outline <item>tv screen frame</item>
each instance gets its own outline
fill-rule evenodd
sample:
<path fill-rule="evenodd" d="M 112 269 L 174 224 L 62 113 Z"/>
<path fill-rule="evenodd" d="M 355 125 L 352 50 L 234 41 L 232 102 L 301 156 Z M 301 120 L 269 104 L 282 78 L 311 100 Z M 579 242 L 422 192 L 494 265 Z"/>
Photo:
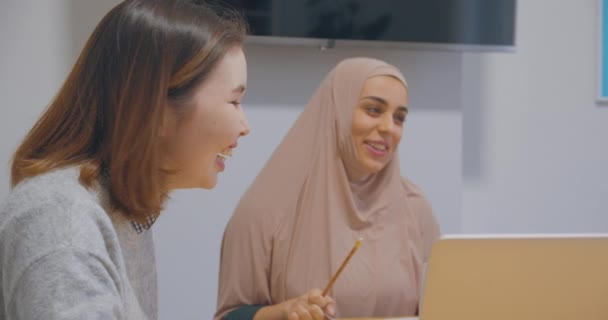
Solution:
<path fill-rule="evenodd" d="M 298 1 L 288 0 L 223 0 L 230 6 L 242 12 L 250 24 L 251 32 L 245 43 L 260 44 L 272 44 L 296 46 L 314 46 L 322 50 L 337 47 L 364 47 L 433 50 L 513 52 L 516 46 L 517 0 L 384 0 L 380 1 L 364 0 L 302 0 Z M 347 14 L 332 8 L 333 12 L 323 11 L 303 10 L 296 5 L 315 3 L 329 7 L 338 2 L 354 5 L 359 4 L 362 8 L 358 14 L 354 11 Z M 401 11 L 391 11 L 390 3 L 396 1 L 410 1 L 406 4 L 399 4 Z M 386 29 L 373 33 L 365 33 L 360 31 L 373 30 L 361 28 L 371 26 L 375 32 L 379 24 Z M 368 13 L 372 5 L 380 6 L 384 2 L 384 8 L 379 9 L 374 13 Z M 350 22 L 349 29 L 341 28 L 345 21 Z M 294 15 L 300 16 L 298 22 L 292 22 Z M 407 9 L 411 9 L 408 14 L 399 14 Z M 342 25 L 334 27 L 340 21 Z M 403 34 L 398 30 L 406 30 Z M 258 7 L 245 7 L 254 5 Z"/>

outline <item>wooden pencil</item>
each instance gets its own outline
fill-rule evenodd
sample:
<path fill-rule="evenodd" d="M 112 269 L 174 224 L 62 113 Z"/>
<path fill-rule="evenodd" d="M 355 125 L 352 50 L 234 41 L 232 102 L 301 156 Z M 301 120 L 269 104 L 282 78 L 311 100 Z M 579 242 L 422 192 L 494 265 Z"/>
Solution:
<path fill-rule="evenodd" d="M 361 245 L 363 239 L 359 238 L 356 242 L 354 246 L 337 271 L 333 276 L 330 281 L 325 288 L 322 293 L 322 296 L 328 295 L 327 294 L 333 285 L 340 274 L 354 254 Z"/>

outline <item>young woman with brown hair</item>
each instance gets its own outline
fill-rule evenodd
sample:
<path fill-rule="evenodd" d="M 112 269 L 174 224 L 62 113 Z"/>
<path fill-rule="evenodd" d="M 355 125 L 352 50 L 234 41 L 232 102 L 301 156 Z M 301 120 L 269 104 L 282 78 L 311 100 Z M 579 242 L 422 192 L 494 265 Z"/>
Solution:
<path fill-rule="evenodd" d="M 0 319 L 157 319 L 157 292 L 155 258 L 152 234 L 147 231 L 158 216 L 169 193 L 178 188 L 211 188 L 216 185 L 218 173 L 225 169 L 224 159 L 230 155 L 239 137 L 248 133 L 249 129 L 241 104 L 246 84 L 246 64 L 241 45 L 245 35 L 245 28 L 240 16 L 191 0 L 127 0 L 116 6 L 101 21 L 86 44 L 69 76 L 50 105 L 17 149 L 12 163 L 11 180 L 13 188 L 0 210 Z"/>

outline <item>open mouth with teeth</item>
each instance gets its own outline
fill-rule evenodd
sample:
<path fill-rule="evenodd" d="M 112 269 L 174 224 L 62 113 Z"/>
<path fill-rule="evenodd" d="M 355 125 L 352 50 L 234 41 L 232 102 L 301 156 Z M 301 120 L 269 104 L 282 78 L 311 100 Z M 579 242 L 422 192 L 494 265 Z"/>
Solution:
<path fill-rule="evenodd" d="M 227 160 L 227 159 L 231 158 L 231 155 L 223 154 L 225 153 L 219 153 L 221 154 L 217 154 L 217 157 L 223 160 Z"/>
<path fill-rule="evenodd" d="M 225 150 L 217 154 L 218 157 L 224 160 L 231 158 L 232 158 L 232 147 L 227 147 L 229 148 L 223 149 Z"/>
<path fill-rule="evenodd" d="M 224 161 L 232 157 L 232 148 L 228 148 L 226 149 L 220 153 L 217 154 L 217 158 L 222 161 Z"/>
<path fill-rule="evenodd" d="M 232 157 L 231 151 L 230 150 L 227 152 L 225 151 L 216 155 L 216 159 L 215 162 L 218 167 L 219 167 L 220 171 L 224 171 L 225 167 L 225 161 L 231 157 Z"/>
<path fill-rule="evenodd" d="M 221 152 L 217 154 L 216 155 L 215 163 L 216 165 L 220 170 L 220 171 L 224 171 L 225 167 L 225 161 L 228 159 L 232 157 L 232 152 L 235 147 L 236 147 L 236 143 L 234 143 L 234 144 L 225 149 Z"/>
<path fill-rule="evenodd" d="M 389 155 L 390 146 L 386 143 L 374 141 L 365 141 L 364 144 L 368 154 L 369 155 L 375 158 L 383 158 Z"/>
<path fill-rule="evenodd" d="M 389 148 L 385 145 L 376 143 L 368 142 L 367 145 L 368 145 L 375 149 L 379 151 L 387 151 L 388 149 Z"/>

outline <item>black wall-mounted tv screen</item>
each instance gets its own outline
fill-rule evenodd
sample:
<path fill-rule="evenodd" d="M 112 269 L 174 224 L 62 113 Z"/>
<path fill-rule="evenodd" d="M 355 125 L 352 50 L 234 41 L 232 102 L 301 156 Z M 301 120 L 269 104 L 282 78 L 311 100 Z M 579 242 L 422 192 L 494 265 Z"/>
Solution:
<path fill-rule="evenodd" d="M 374 41 L 442 44 L 507 47 L 514 46 L 515 36 L 516 0 L 222 0 L 228 4 L 243 12 L 248 22 L 251 35 L 277 37 Z"/>

